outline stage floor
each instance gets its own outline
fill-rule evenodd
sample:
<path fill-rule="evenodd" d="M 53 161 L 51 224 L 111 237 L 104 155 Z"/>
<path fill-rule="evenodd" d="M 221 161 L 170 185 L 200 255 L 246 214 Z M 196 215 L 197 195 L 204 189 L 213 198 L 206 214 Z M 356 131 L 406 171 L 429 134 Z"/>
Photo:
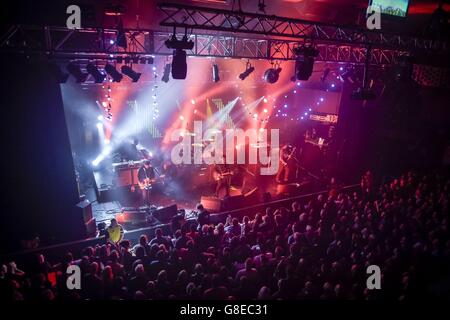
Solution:
<path fill-rule="evenodd" d="M 214 193 L 215 184 L 211 184 L 196 186 L 190 180 L 185 182 L 171 183 L 169 188 L 168 185 L 157 187 L 152 192 L 150 196 L 150 205 L 158 208 L 167 207 L 176 204 L 178 209 L 183 209 L 188 213 L 195 209 L 196 205 L 200 202 L 202 196 L 212 197 Z M 131 191 L 129 187 L 118 188 L 107 191 L 107 196 L 103 196 L 98 200 L 94 185 L 86 191 L 87 198 L 92 202 L 93 217 L 96 219 L 96 223 L 105 222 L 108 224 L 110 219 L 115 218 L 122 212 L 137 211 L 142 207 L 142 202 L 140 199 L 140 190 Z M 244 194 L 250 190 L 256 188 L 258 189 L 260 199 L 264 193 L 270 193 L 272 199 L 277 198 L 277 184 L 274 176 L 259 176 L 244 190 Z M 96 173 L 97 190 L 101 186 L 104 188 L 106 184 L 98 183 L 105 180 L 101 173 Z M 232 186 L 230 193 L 231 196 L 242 194 L 242 189 L 238 186 Z M 128 232 L 142 227 L 142 224 L 136 225 L 132 223 L 123 226 Z M 300 191 L 306 193 L 311 192 L 313 188 L 308 188 Z"/>

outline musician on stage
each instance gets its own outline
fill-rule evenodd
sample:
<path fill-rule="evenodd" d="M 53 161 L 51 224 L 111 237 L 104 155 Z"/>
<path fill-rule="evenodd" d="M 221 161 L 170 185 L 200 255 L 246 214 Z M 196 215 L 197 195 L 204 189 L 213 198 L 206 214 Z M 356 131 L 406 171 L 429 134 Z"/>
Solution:
<path fill-rule="evenodd" d="M 215 196 L 219 198 L 219 193 L 221 190 L 225 190 L 225 197 L 229 196 L 230 194 L 230 175 L 231 171 L 229 167 L 226 163 L 224 157 L 223 163 L 216 163 L 215 161 L 213 168 L 213 176 L 216 183 Z"/>
<path fill-rule="evenodd" d="M 138 177 L 139 185 L 141 189 L 142 195 L 141 199 L 143 203 L 148 204 L 149 187 L 150 187 L 152 182 L 155 177 L 155 171 L 151 164 L 150 160 L 145 160 L 143 165 L 138 171 Z"/>
<path fill-rule="evenodd" d="M 280 154 L 280 166 L 276 178 L 277 183 L 282 184 L 291 183 L 295 181 L 297 177 L 298 171 L 298 164 L 297 160 L 294 155 L 296 149 L 290 145 L 286 145 L 282 147 Z"/>
<path fill-rule="evenodd" d="M 127 142 L 121 145 L 118 151 L 120 155 L 121 161 L 138 161 L 142 159 L 143 157 L 141 152 L 138 147 L 139 141 L 136 137 L 134 137 L 131 142 Z"/>

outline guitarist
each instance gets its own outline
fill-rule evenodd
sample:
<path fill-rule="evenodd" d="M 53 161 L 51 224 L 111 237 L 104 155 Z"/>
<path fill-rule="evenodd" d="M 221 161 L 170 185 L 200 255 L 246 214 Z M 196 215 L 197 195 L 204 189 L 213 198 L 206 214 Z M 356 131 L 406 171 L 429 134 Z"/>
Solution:
<path fill-rule="evenodd" d="M 276 178 L 277 183 L 282 184 L 292 183 L 296 177 L 297 163 L 294 154 L 296 148 L 290 145 L 286 145 L 281 149 L 280 158 L 280 166 Z"/>
<path fill-rule="evenodd" d="M 150 160 L 145 160 L 143 166 L 139 168 L 138 173 L 138 179 L 142 194 L 141 200 L 146 204 L 148 204 L 148 199 L 149 189 L 151 186 L 151 184 L 155 177 L 155 173 L 154 169 L 151 164 Z"/>
<path fill-rule="evenodd" d="M 216 185 L 215 196 L 219 198 L 219 193 L 222 189 L 225 190 L 225 197 L 229 196 L 230 190 L 230 176 L 231 172 L 228 166 L 224 160 L 224 164 L 215 163 L 213 169 L 213 175 L 215 182 L 216 180 Z"/>

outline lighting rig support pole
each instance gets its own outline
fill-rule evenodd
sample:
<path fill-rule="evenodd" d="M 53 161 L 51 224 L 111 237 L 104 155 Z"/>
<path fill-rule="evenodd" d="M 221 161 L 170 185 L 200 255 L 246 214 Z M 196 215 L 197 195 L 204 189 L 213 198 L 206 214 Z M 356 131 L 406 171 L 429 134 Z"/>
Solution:
<path fill-rule="evenodd" d="M 366 49 L 366 54 L 365 58 L 363 75 L 362 88 L 365 89 L 367 88 L 368 77 L 370 60 L 371 54 L 371 47 L 369 44 Z"/>

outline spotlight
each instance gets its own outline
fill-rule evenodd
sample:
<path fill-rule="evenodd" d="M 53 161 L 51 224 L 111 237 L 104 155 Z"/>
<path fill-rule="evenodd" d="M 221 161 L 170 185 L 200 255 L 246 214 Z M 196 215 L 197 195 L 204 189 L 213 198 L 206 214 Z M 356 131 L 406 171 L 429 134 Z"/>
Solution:
<path fill-rule="evenodd" d="M 60 67 L 56 64 L 50 64 L 49 66 L 49 70 L 52 75 L 57 82 L 58 83 L 65 83 L 67 80 L 69 76 L 70 75 L 62 71 Z"/>
<path fill-rule="evenodd" d="M 295 79 L 298 80 L 308 80 L 309 78 L 312 74 L 314 62 L 314 57 L 301 56 L 297 58 L 295 64 Z"/>
<path fill-rule="evenodd" d="M 330 68 L 326 67 L 328 68 L 325 68 L 322 75 L 320 79 L 323 83 L 324 82 L 328 76 L 330 71 Z"/>
<path fill-rule="evenodd" d="M 119 82 L 122 80 L 123 76 L 120 72 L 118 72 L 114 66 L 110 64 L 106 64 L 105 69 L 105 70 L 109 76 L 110 75 L 113 81 L 115 82 Z"/>
<path fill-rule="evenodd" d="M 304 45 L 294 49 L 294 53 L 296 54 L 295 71 L 295 78 L 298 80 L 308 80 L 312 74 L 314 62 L 314 58 L 318 56 L 319 52 L 317 49 L 312 46 L 304 46 Z"/>
<path fill-rule="evenodd" d="M 272 84 L 277 82 L 279 78 L 279 75 L 282 69 L 278 67 L 277 69 L 273 68 L 270 68 L 266 70 L 263 77 L 266 82 Z"/>
<path fill-rule="evenodd" d="M 130 66 L 124 65 L 121 68 L 121 72 L 125 75 L 132 79 L 133 82 L 137 82 L 139 79 L 141 75 L 141 73 L 139 73 L 133 70 Z"/>
<path fill-rule="evenodd" d="M 100 114 L 97 118 L 97 120 L 102 121 L 103 120 L 103 116 L 101 115 Z"/>
<path fill-rule="evenodd" d="M 245 80 L 255 69 L 250 63 L 247 63 L 246 70 L 239 75 L 239 77 L 241 80 Z"/>
<path fill-rule="evenodd" d="M 96 66 L 90 63 L 86 66 L 86 70 L 87 70 L 89 74 L 91 74 L 95 81 L 95 83 L 102 83 L 104 80 L 106 76 L 106 75 L 101 73 Z"/>
<path fill-rule="evenodd" d="M 67 71 L 75 78 L 77 83 L 80 83 L 85 82 L 88 76 L 88 74 L 81 71 L 81 70 L 80 66 L 73 63 L 70 63 L 67 67 Z"/>
<path fill-rule="evenodd" d="M 162 78 L 161 78 L 163 82 L 167 83 L 170 79 L 170 74 L 172 65 L 169 63 L 168 63 L 164 66 L 164 70 Z"/>
<path fill-rule="evenodd" d="M 219 73 L 219 69 L 217 64 L 214 63 L 212 68 L 213 80 L 215 82 L 221 81 L 220 80 Z"/>
<path fill-rule="evenodd" d="M 176 49 L 173 53 L 172 68 L 172 78 L 175 79 L 185 79 L 187 75 L 187 70 L 186 53 L 185 51 L 180 49 Z"/>

